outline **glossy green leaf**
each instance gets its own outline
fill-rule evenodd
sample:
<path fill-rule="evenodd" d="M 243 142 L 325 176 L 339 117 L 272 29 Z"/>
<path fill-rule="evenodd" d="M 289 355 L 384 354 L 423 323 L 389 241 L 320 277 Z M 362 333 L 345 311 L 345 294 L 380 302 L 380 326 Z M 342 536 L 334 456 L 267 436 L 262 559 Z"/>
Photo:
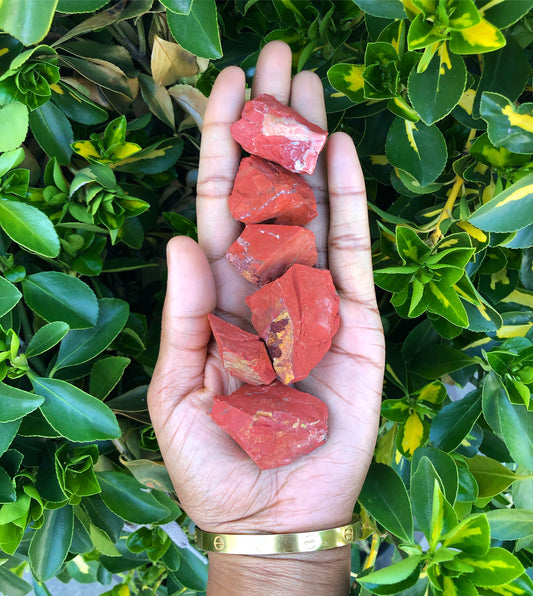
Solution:
<path fill-rule="evenodd" d="M 468 574 L 469 579 L 476 585 L 483 586 L 498 586 L 509 582 L 521 575 L 524 571 L 524 567 L 520 562 L 513 554 L 501 547 L 492 547 L 485 553 L 482 559 L 463 554 L 458 557 L 463 564 L 469 565 L 475 569 Z"/>
<path fill-rule="evenodd" d="M 65 437 L 72 441 L 79 442 L 118 438 L 121 433 L 117 420 L 110 408 L 99 400 L 67 382 L 59 379 L 32 377 L 32 383 L 37 394 L 45 398 L 44 402 L 41 406 L 41 411 L 49 423 Z"/>
<path fill-rule="evenodd" d="M 533 582 L 527 574 L 526 572 L 510 582 L 501 585 L 486 587 L 477 586 L 479 596 L 506 596 L 506 594 L 511 594 L 514 596 L 529 596 L 529 594 L 533 593 Z"/>
<path fill-rule="evenodd" d="M 56 106 L 51 101 L 34 110 L 30 114 L 29 121 L 31 130 L 37 141 L 46 154 L 57 159 L 57 162 L 62 165 L 68 165 L 72 154 L 72 150 L 70 146 L 74 139 L 71 125 L 69 121 L 62 111 Z"/>
<path fill-rule="evenodd" d="M 516 22 L 533 8 L 533 0 L 514 0 L 511 2 L 497 3 L 495 4 L 488 0 L 484 4 L 483 9 L 484 15 L 487 20 L 500 29 L 506 28 Z M 486 5 L 488 8 L 484 9 Z"/>
<path fill-rule="evenodd" d="M 423 242 L 413 229 L 405 226 L 398 226 L 396 230 L 396 240 L 398 252 L 403 261 L 406 265 L 419 264 L 424 263 L 424 257 L 430 253 L 431 251 L 430 247 Z"/>
<path fill-rule="evenodd" d="M 31 252 L 48 257 L 55 257 L 59 254 L 60 246 L 57 234 L 53 225 L 46 215 L 34 207 L 21 202 L 0 198 L 0 224 L 6 234 L 13 240 Z"/>
<path fill-rule="evenodd" d="M 189 14 L 178 14 L 167 10 L 167 21 L 173 37 L 181 46 L 196 56 L 211 59 L 216 59 L 222 57 L 222 52 L 218 27 L 216 5 L 214 0 L 205 0 L 201 2 L 193 2 Z"/>
<path fill-rule="evenodd" d="M 46 35 L 51 25 L 54 13 L 58 0 L 27 0 L 22 4 L 17 0 L 2 0 L 0 7 L 0 29 L 4 30 L 27 46 L 35 44 L 42 40 Z"/>
<path fill-rule="evenodd" d="M 18 419 L 33 411 L 43 403 L 43 398 L 34 394 L 11 386 L 4 383 L 0 383 L 0 401 L 2 405 L 0 409 L 0 422 L 10 422 Z"/>
<path fill-rule="evenodd" d="M 44 271 L 26 277 L 23 283 L 24 300 L 36 313 L 48 322 L 61 321 L 66 323 L 73 329 L 87 328 L 96 324 L 99 310 L 97 298 L 91 288 L 79 279 L 60 272 L 50 271 Z"/>
<path fill-rule="evenodd" d="M 405 542 L 413 542 L 413 524 L 411 506 L 405 485 L 399 475 L 391 468 L 383 464 L 373 464 L 369 471 L 359 497 L 359 502 L 382 526 Z M 391 489 L 385 492 L 379 487 L 387 486 Z"/>
<path fill-rule="evenodd" d="M 479 487 L 479 497 L 482 498 L 495 496 L 510 486 L 517 478 L 514 472 L 492 458 L 480 455 L 477 455 L 467 461 L 470 472 L 474 475 Z"/>
<path fill-rule="evenodd" d="M 0 566 L 0 592 L 9 596 L 24 596 L 32 590 L 32 586 L 27 582 L 11 571 L 4 566 Z"/>
<path fill-rule="evenodd" d="M 472 392 L 459 400 L 452 402 L 441 409 L 434 418 L 431 425 L 430 436 L 431 443 L 436 447 L 450 453 L 457 448 L 468 434 L 479 417 L 481 413 L 481 393 L 479 390 Z"/>
<path fill-rule="evenodd" d="M 168 515 L 169 510 L 165 507 L 147 490 L 145 486 L 129 475 L 119 472 L 108 471 L 96 473 L 102 490 L 102 499 L 112 512 L 129 522 L 140 524 L 156 523 Z"/>
<path fill-rule="evenodd" d="M 0 423 L 0 455 L 4 454 L 11 444 L 13 440 L 17 434 L 21 423 L 21 418 L 13 421 L 4 423 Z"/>
<path fill-rule="evenodd" d="M 70 14 L 89 13 L 94 12 L 100 9 L 110 2 L 110 0 L 58 0 L 56 11 Z"/>
<path fill-rule="evenodd" d="M 208 564 L 201 559 L 188 549 L 180 551 L 180 562 L 179 569 L 172 574 L 179 582 L 182 585 L 196 592 L 200 591 L 204 592 L 207 588 Z"/>
<path fill-rule="evenodd" d="M 60 108 L 69 119 L 83 124 L 94 125 L 104 122 L 108 119 L 108 115 L 106 111 L 70 86 L 61 83 L 52 86 L 52 100 L 54 104 Z"/>
<path fill-rule="evenodd" d="M 483 384 L 483 409 L 485 417 L 496 433 L 501 436 L 515 461 L 528 469 L 533 469 L 533 411 L 527 410 L 524 406 L 511 403 L 509 396 L 500 378 L 494 372 L 490 372 L 486 377 Z"/>
<path fill-rule="evenodd" d="M 184 143 L 182 137 L 175 137 L 160 141 L 132 155 L 113 164 L 113 169 L 122 172 L 144 174 L 155 174 L 163 172 L 172 167 L 182 154 Z"/>
<path fill-rule="evenodd" d="M 518 108 L 504 96 L 497 93 L 484 92 L 481 99 L 480 110 L 481 117 L 487 122 L 487 130 L 489 138 L 496 147 L 502 146 L 512 152 L 528 154 L 533 153 L 533 103 L 523 103 Z"/>
<path fill-rule="evenodd" d="M 444 278 L 438 281 L 431 281 L 425 286 L 424 295 L 427 299 L 427 310 L 443 317 L 458 327 L 468 327 L 468 318 L 464 307 L 452 285 Z"/>
<path fill-rule="evenodd" d="M 447 45 L 443 43 L 432 59 L 425 71 L 418 74 L 414 68 L 411 72 L 408 81 L 408 92 L 411 103 L 424 122 L 429 125 L 445 117 L 458 103 L 465 89 L 467 73 L 463 59 L 459 56 L 448 52 Z"/>
<path fill-rule="evenodd" d="M 355 2 L 364 12 L 377 17 L 389 19 L 402 19 L 407 18 L 401 2 L 397 0 L 354 0 Z"/>
<path fill-rule="evenodd" d="M 393 122 L 388 134 L 385 149 L 388 160 L 393 166 L 404 170 L 412 176 L 423 186 L 430 184 L 440 175 L 446 163 L 447 157 L 446 144 L 441 132 L 435 125 L 427 126 L 421 122 L 415 123 L 397 117 Z"/>
<path fill-rule="evenodd" d="M 112 356 L 96 361 L 93 365 L 91 369 L 89 390 L 92 395 L 101 399 L 106 397 L 120 380 L 126 368 L 131 361 L 130 358 L 118 356 Z"/>
<path fill-rule="evenodd" d="M 479 23 L 471 27 L 465 29 L 452 31 L 450 35 L 450 47 L 451 51 L 457 54 L 475 54 L 494 51 L 504 46 L 506 42 L 504 35 L 493 25 L 484 18 Z"/>
<path fill-rule="evenodd" d="M 27 135 L 29 122 L 28 109 L 24 104 L 15 101 L 4 106 L 0 106 L 0 129 L 4 131 L 0 140 L 0 151 L 11 151 L 17 149 L 24 141 Z M 2 9 L 3 4 L 0 4 L 0 12 Z"/>
<path fill-rule="evenodd" d="M 444 547 L 456 549 L 473 556 L 478 557 L 484 557 L 488 551 L 490 546 L 490 528 L 485 514 L 477 514 L 463 520 L 445 535 L 442 538 L 442 543 Z"/>
<path fill-rule="evenodd" d="M 118 299 L 107 298 L 99 300 L 98 320 L 94 326 L 83 330 L 70 330 L 61 343 L 54 370 L 84 363 L 93 358 L 107 348 L 124 327 L 128 317 L 128 304 Z"/>
<path fill-rule="evenodd" d="M 472 224 L 481 229 L 497 232 L 508 232 L 517 230 L 533 223 L 533 174 L 528 174 L 476 210 L 469 219 Z"/>
<path fill-rule="evenodd" d="M 60 342 L 69 330 L 69 325 L 62 321 L 56 321 L 45 325 L 36 332 L 30 341 L 25 351 L 26 358 L 30 358 L 42 354 L 53 347 Z"/>
<path fill-rule="evenodd" d="M 170 11 L 177 14 L 187 15 L 190 13 L 193 2 L 193 0 L 161 0 L 161 3 Z"/>
<path fill-rule="evenodd" d="M 16 501 L 16 489 L 14 480 L 11 477 L 4 469 L 0 467 L 0 503 L 7 503 Z"/>
<path fill-rule="evenodd" d="M 417 374 L 427 379 L 435 379 L 439 378 L 444 374 L 455 371 L 475 363 L 474 359 L 463 352 L 447 345 L 436 345 L 428 352 L 421 353 L 417 359 L 412 362 L 411 369 Z"/>
<path fill-rule="evenodd" d="M 55 576 L 60 569 L 68 553 L 72 540 L 74 524 L 74 516 L 72 507 L 67 506 L 57 509 L 45 510 L 43 524 L 33 535 L 29 549 L 29 560 L 32 571 L 39 580 L 45 581 Z"/>
<path fill-rule="evenodd" d="M 340 93 L 345 95 L 354 103 L 360 103 L 365 101 L 364 88 L 364 80 L 362 76 L 365 66 L 345 63 L 337 63 L 330 68 L 327 73 L 328 79 L 332 87 Z"/>
<path fill-rule="evenodd" d="M 516 540 L 530 536 L 533 536 L 533 511 L 529 510 L 513 509 L 496 509 L 487 512 L 486 514 L 490 527 L 492 538 L 500 540 Z"/>
<path fill-rule="evenodd" d="M 17 304 L 22 296 L 18 289 L 14 285 L 4 278 L 0 276 L 0 317 L 4 316 L 7 313 Z"/>
<path fill-rule="evenodd" d="M 426 446 L 418 449 L 413 456 L 411 464 L 413 473 L 417 470 L 418 464 L 424 456 L 429 459 L 438 474 L 443 491 L 446 498 L 452 505 L 455 503 L 458 487 L 458 473 L 457 466 L 453 458 L 442 450 Z"/>
<path fill-rule="evenodd" d="M 380 570 L 370 572 L 366 575 L 360 575 L 356 580 L 371 591 L 378 594 L 382 592 L 374 592 L 374 588 L 385 585 L 392 585 L 397 584 L 407 579 L 417 570 L 421 559 L 421 555 L 412 555 Z"/>

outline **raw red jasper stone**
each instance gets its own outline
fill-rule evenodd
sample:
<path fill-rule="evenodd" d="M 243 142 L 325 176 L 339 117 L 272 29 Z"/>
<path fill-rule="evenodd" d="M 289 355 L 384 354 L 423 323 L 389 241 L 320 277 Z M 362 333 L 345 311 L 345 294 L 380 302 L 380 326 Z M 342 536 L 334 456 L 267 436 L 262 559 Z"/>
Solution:
<path fill-rule="evenodd" d="M 292 172 L 312 174 L 315 168 L 318 156 L 324 145 L 327 137 L 327 132 L 308 121 L 294 110 L 282 104 L 272 96 L 267 94 L 263 94 L 250 101 L 246 102 L 240 119 L 231 126 L 231 133 L 233 137 L 247 152 L 275 162 Z"/>
<path fill-rule="evenodd" d="M 209 321 L 218 346 L 220 356 L 226 369 L 234 376 L 251 385 L 269 384 L 277 377 L 264 344 L 259 337 L 223 320 L 215 315 L 208 314 Z"/>
<path fill-rule="evenodd" d="M 252 156 L 242 159 L 234 182 L 234 186 L 228 201 L 229 208 L 234 218 L 245 223 L 258 223 L 270 220 L 278 224 L 285 224 L 304 225 L 317 216 L 315 195 L 304 178 L 296 174 L 289 172 L 280 166 L 257 157 Z"/>
<path fill-rule="evenodd" d="M 249 281 L 260 286 L 264 285 L 278 278 L 294 263 L 298 263 L 313 266 L 317 260 L 317 254 L 314 234 L 309 230 L 300 226 L 292 226 L 261 224 L 251 224 L 246 226 L 242 234 L 230 247 L 226 256 L 240 274 Z"/>
<path fill-rule="evenodd" d="M 326 441 L 328 412 L 325 404 L 316 397 L 284 385 L 276 381 L 271 385 L 258 387 L 245 385 L 230 395 L 215 397 L 211 415 L 212 419 L 236 441 L 239 445 L 261 469 L 270 469 L 289 464 L 298 458 L 311 452 Z"/>
<path fill-rule="evenodd" d="M 317 365 L 330 347 L 332 339 L 339 327 L 339 318 L 338 313 L 339 301 L 329 271 L 316 269 L 305 265 L 295 264 L 280 278 L 266 285 L 245 299 L 252 312 L 252 324 L 259 334 L 265 341 L 276 372 L 281 381 L 286 384 L 306 378 L 311 370 Z"/>

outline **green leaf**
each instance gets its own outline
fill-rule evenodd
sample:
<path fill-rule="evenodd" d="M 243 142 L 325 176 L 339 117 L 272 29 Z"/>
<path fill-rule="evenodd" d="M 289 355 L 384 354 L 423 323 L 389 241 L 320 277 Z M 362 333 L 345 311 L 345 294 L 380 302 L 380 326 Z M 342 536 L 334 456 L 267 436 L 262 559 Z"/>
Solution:
<path fill-rule="evenodd" d="M 108 119 L 108 115 L 106 111 L 95 103 L 91 101 L 81 93 L 77 91 L 73 88 L 63 83 L 59 83 L 51 87 L 53 103 L 59 107 L 69 119 L 83 124 L 94 125 L 104 122 Z"/>
<path fill-rule="evenodd" d="M 104 502 L 111 511 L 125 520 L 132 523 L 141 524 L 157 523 L 168 515 L 169 510 L 164 506 L 147 490 L 145 486 L 129 475 L 119 472 L 107 471 L 96 474 L 102 490 L 102 498 Z"/>
<path fill-rule="evenodd" d="M 431 281 L 425 285 L 424 296 L 427 300 L 427 310 L 445 318 L 453 324 L 459 327 L 467 327 L 469 322 L 465 309 L 455 290 L 445 277 L 438 281 Z"/>
<path fill-rule="evenodd" d="M 533 469 L 533 411 L 527 410 L 524 406 L 511 403 L 507 392 L 499 376 L 491 371 L 485 378 L 483 385 L 483 409 L 485 417 L 494 430 L 504 441 L 514 461 L 529 469 Z"/>
<path fill-rule="evenodd" d="M 51 25 L 54 13 L 58 0 L 27 0 L 22 4 L 17 0 L 3 0 L 0 4 L 0 28 L 22 42 L 24 45 L 29 46 L 37 43 L 45 37 Z"/>
<path fill-rule="evenodd" d="M 501 547 L 491 547 L 482 558 L 473 557 L 466 554 L 462 554 L 458 557 L 462 563 L 472 566 L 474 570 L 468 574 L 468 578 L 476 585 L 481 586 L 498 586 L 509 582 L 515 579 L 524 572 L 524 567 L 520 562 L 513 554 Z"/>
<path fill-rule="evenodd" d="M 410 501 L 404 484 L 400 476 L 391 468 L 383 464 L 373 464 L 370 468 L 359 497 L 359 502 L 383 527 L 405 542 L 413 542 L 413 522 Z M 390 487 L 387 491 L 382 490 L 384 486 Z"/>
<path fill-rule="evenodd" d="M 114 164 L 112 169 L 122 172 L 142 174 L 155 174 L 163 172 L 172 167 L 182 154 L 184 143 L 182 137 L 175 137 L 160 141 Z"/>
<path fill-rule="evenodd" d="M 397 0 L 354 0 L 356 5 L 360 7 L 364 12 L 380 18 L 393 19 L 405 19 L 406 15 L 401 2 Z"/>
<path fill-rule="evenodd" d="M 59 379 L 32 377 L 31 381 L 36 393 L 46 399 L 41 406 L 41 411 L 50 424 L 65 437 L 72 441 L 79 442 L 118 438 L 121 433 L 117 420 L 110 408 L 99 400 L 67 382 Z"/>
<path fill-rule="evenodd" d="M 217 20 L 217 8 L 214 0 L 204 0 L 200 2 L 193 2 L 189 14 L 178 14 L 167 10 L 167 20 L 170 31 L 175 40 L 184 48 L 196 56 L 211 59 L 216 59 L 222 57 L 222 51 Z"/>
<path fill-rule="evenodd" d="M 435 345 L 428 351 L 420 353 L 414 361 L 409 365 L 412 371 L 426 379 L 436 379 L 447 373 L 453 372 L 470 365 L 475 364 L 475 360 L 466 354 L 449 345 Z"/>
<path fill-rule="evenodd" d="M 479 23 L 471 27 L 461 30 L 451 31 L 450 36 L 450 47 L 451 51 L 457 54 L 475 54 L 494 51 L 504 46 L 506 42 L 505 38 L 499 29 L 483 18 Z"/>
<path fill-rule="evenodd" d="M 432 421 L 430 433 L 430 438 L 432 445 L 447 452 L 453 451 L 460 445 L 464 438 L 468 435 L 481 413 L 481 392 L 477 390 L 470 393 L 461 399 L 446 405 L 439 411 Z"/>
<path fill-rule="evenodd" d="M 173 129 L 175 128 L 175 121 L 173 104 L 169 94 L 166 88 L 156 84 L 151 76 L 139 73 L 138 77 L 142 96 L 147 105 L 152 113 L 163 122 Z"/>
<path fill-rule="evenodd" d="M 8 596 L 24 596 L 32 590 L 32 586 L 27 582 L 14 573 L 10 571 L 4 566 L 0 566 L 0 593 L 5 594 Z"/>
<path fill-rule="evenodd" d="M 91 394 L 100 399 L 107 397 L 107 396 L 121 379 L 125 369 L 131 361 L 129 357 L 111 356 L 94 362 L 91 370 L 89 390 Z"/>
<path fill-rule="evenodd" d="M 357 65 L 345 63 L 337 63 L 328 69 L 327 76 L 332 87 L 340 93 L 345 95 L 354 103 L 360 103 L 365 101 L 364 88 L 364 80 L 361 75 L 365 69 L 365 65 Z"/>
<path fill-rule="evenodd" d="M 92 289 L 82 281 L 74 277 L 55 271 L 44 271 L 26 277 L 22 283 L 25 301 L 31 309 L 48 322 L 61 321 L 66 323 L 73 329 L 87 328 L 96 324 L 98 317 L 98 301 Z"/>
<path fill-rule="evenodd" d="M 69 331 L 61 343 L 54 370 L 70 366 L 81 364 L 90 360 L 106 349 L 120 332 L 126 323 L 129 312 L 128 304 L 122 300 L 110 298 L 99 299 L 99 308 L 98 319 L 95 325 L 89 329 Z"/>
<path fill-rule="evenodd" d="M 161 0 L 161 3 L 170 11 L 177 14 L 187 15 L 190 13 L 193 2 L 193 0 Z"/>
<path fill-rule="evenodd" d="M 43 150 L 48 156 L 56 158 L 58 163 L 62 165 L 68 165 L 70 162 L 72 151 L 70 146 L 74 139 L 71 125 L 69 121 L 62 111 L 51 102 L 47 102 L 30 113 L 29 120 L 30 126 L 35 138 Z"/>
<path fill-rule="evenodd" d="M 380 594 L 383 593 L 374 589 L 384 585 L 391 585 L 398 584 L 416 574 L 416 578 L 412 585 L 415 583 L 418 578 L 419 563 L 421 559 L 421 555 L 412 555 L 380 570 L 370 572 L 366 575 L 359 575 L 357 581 L 374 593 Z M 398 593 L 396 592 L 384 592 L 386 593 Z"/>
<path fill-rule="evenodd" d="M 533 103 L 523 103 L 518 108 L 504 96 L 497 93 L 485 92 L 481 96 L 480 113 L 481 117 L 487 122 L 487 132 L 490 140 L 496 147 L 503 146 L 510 151 L 519 154 L 528 154 L 533 153 Z"/>
<path fill-rule="evenodd" d="M 91 13 L 100 9 L 104 6 L 109 3 L 110 0 L 58 0 L 57 9 L 56 7 L 57 12 L 72 14 L 87 13 Z"/>
<path fill-rule="evenodd" d="M 9 151 L 17 149 L 24 141 L 27 135 L 29 122 L 28 109 L 24 104 L 15 101 L 0 108 L 0 129 L 4 131 L 0 140 L 0 151 Z M 0 12 L 1 12 L 3 4 L 0 4 Z"/>
<path fill-rule="evenodd" d="M 418 74 L 414 68 L 411 72 L 408 81 L 408 92 L 411 103 L 424 122 L 429 125 L 442 119 L 458 104 L 465 89 L 467 77 L 466 67 L 462 58 L 448 52 L 447 44 L 443 43 L 433 57 L 426 70 Z"/>
<path fill-rule="evenodd" d="M 516 540 L 530 536 L 533 536 L 533 511 L 529 510 L 515 509 L 496 509 L 487 512 L 486 516 L 490 525 L 491 537 L 498 540 Z"/>
<path fill-rule="evenodd" d="M 14 480 L 11 477 L 4 469 L 0 467 L 0 503 L 5 503 L 12 502 L 16 501 L 16 489 Z"/>
<path fill-rule="evenodd" d="M 69 325 L 62 321 L 56 321 L 45 325 L 36 332 L 30 341 L 25 351 L 25 354 L 27 358 L 33 357 L 45 352 L 53 347 L 60 342 L 69 330 Z"/>
<path fill-rule="evenodd" d="M 514 472 L 492 458 L 476 454 L 473 458 L 466 460 L 470 471 L 475 478 L 479 488 L 479 498 L 486 498 L 495 496 L 510 486 L 517 478 Z"/>
<path fill-rule="evenodd" d="M 0 421 L 1 423 L 14 421 L 37 409 L 44 401 L 41 397 L 34 394 L 8 385 L 0 382 L 0 401 L 2 405 L 0 409 Z"/>
<path fill-rule="evenodd" d="M 485 6 L 492 5 L 487 8 L 483 7 L 484 16 L 487 20 L 500 29 L 506 28 L 516 22 L 533 8 L 533 0 L 514 0 L 511 2 L 507 2 L 494 4 L 489 1 L 485 3 Z"/>
<path fill-rule="evenodd" d="M 406 265 L 417 264 L 422 264 L 424 261 L 424 257 L 432 251 L 419 237 L 414 230 L 406 226 L 398 226 L 396 229 L 396 240 L 398 252 L 403 261 Z"/>
<path fill-rule="evenodd" d="M 435 125 L 428 126 L 420 122 L 416 123 L 400 118 L 395 118 L 388 133 L 385 150 L 389 162 L 395 167 L 404 170 L 416 179 L 422 186 L 426 186 L 435 180 L 440 175 L 446 164 L 447 156 L 446 144 L 441 132 Z"/>
<path fill-rule="evenodd" d="M 413 456 L 411 464 L 413 472 L 416 471 L 418 464 L 423 457 L 427 457 L 435 469 L 439 477 L 444 494 L 449 503 L 454 504 L 456 499 L 458 487 L 458 470 L 457 465 L 452 457 L 446 453 L 438 449 L 431 447 L 422 447 L 417 450 Z"/>
<path fill-rule="evenodd" d="M 0 157 L 0 176 L 3 176 L 12 169 L 15 168 L 23 162 L 25 157 L 24 149 L 20 147 L 14 150 L 3 153 Z"/>
<path fill-rule="evenodd" d="M 0 455 L 6 452 L 13 440 L 17 434 L 21 423 L 21 419 L 10 422 L 0 423 Z"/>
<path fill-rule="evenodd" d="M 207 563 L 201 559 L 188 549 L 180 549 L 180 565 L 177 571 L 171 574 L 178 580 L 180 584 L 188 588 L 197 592 L 203 592 L 207 589 L 208 567 Z"/>
<path fill-rule="evenodd" d="M 59 239 L 53 225 L 46 215 L 36 208 L 21 202 L 0 198 L 0 225 L 10 238 L 31 252 L 47 257 L 54 258 L 58 256 L 60 248 Z"/>
<path fill-rule="evenodd" d="M 447 548 L 457 549 L 463 552 L 476 557 L 484 557 L 488 551 L 490 546 L 490 528 L 485 514 L 477 514 L 463 520 L 442 538 L 442 545 Z"/>
<path fill-rule="evenodd" d="M 44 521 L 42 526 L 34 532 L 29 548 L 29 561 L 33 573 L 40 581 L 45 581 L 55 576 L 59 571 L 68 553 L 72 540 L 74 524 L 74 514 L 71 506 L 65 506 L 60 509 L 44 510 Z"/>
<path fill-rule="evenodd" d="M 22 295 L 19 291 L 14 285 L 4 278 L 0 276 L 0 317 L 4 316 L 7 313 L 18 303 Z"/>

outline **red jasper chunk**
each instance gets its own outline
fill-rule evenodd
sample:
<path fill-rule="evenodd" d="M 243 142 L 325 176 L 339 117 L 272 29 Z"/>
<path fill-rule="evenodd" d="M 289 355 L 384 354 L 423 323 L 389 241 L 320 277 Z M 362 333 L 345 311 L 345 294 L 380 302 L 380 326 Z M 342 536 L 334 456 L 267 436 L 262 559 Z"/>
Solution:
<path fill-rule="evenodd" d="M 295 264 L 280 278 L 268 284 L 246 298 L 246 302 L 252 312 L 252 324 L 259 334 L 265 341 L 276 372 L 283 383 L 287 384 L 306 378 L 330 348 L 332 339 L 339 327 L 339 300 L 329 271 L 316 269 L 305 265 Z"/>
<path fill-rule="evenodd" d="M 277 377 L 264 344 L 259 337 L 240 328 L 212 314 L 208 314 L 209 321 L 218 346 L 220 356 L 226 369 L 234 376 L 247 383 L 254 385 L 269 384 Z"/>
<path fill-rule="evenodd" d="M 269 469 L 290 464 L 300 457 L 311 452 L 327 440 L 327 423 L 328 413 L 326 405 L 316 397 L 275 381 L 272 385 L 258 387 L 245 385 L 227 397 L 216 395 L 210 417 L 227 432 L 261 469 Z"/>
<path fill-rule="evenodd" d="M 312 174 L 315 168 L 318 156 L 324 145 L 327 137 L 327 132 L 308 121 L 294 110 L 276 100 L 272 95 L 262 94 L 245 104 L 241 118 L 231 126 L 231 133 L 234 139 L 248 152 L 279 164 L 292 172 Z"/>
<path fill-rule="evenodd" d="M 296 174 L 289 172 L 280 166 L 255 156 L 241 159 L 241 161 L 228 202 L 229 209 L 236 220 L 249 224 L 263 222 L 269 220 L 276 224 L 304 225 L 313 219 L 317 214 L 315 197 L 313 191 L 304 178 Z"/>
<path fill-rule="evenodd" d="M 314 234 L 309 230 L 300 226 L 291 226 L 260 224 L 251 224 L 246 226 L 242 234 L 230 247 L 226 256 L 240 274 L 249 281 L 257 285 L 262 286 L 283 275 L 292 264 L 297 263 L 312 266 L 316 264 L 317 254 Z"/>

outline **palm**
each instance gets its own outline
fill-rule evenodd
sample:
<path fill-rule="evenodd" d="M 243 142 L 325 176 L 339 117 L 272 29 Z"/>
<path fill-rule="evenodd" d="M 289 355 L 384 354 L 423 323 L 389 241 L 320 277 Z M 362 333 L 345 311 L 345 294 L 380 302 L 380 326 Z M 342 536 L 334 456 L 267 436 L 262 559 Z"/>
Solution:
<path fill-rule="evenodd" d="M 373 292 L 369 255 L 368 227 L 362 188 L 362 179 L 350 141 L 343 135 L 333 135 L 328 146 L 328 166 L 323 160 L 310 180 L 317 197 L 319 217 L 308 226 L 315 232 L 321 267 L 330 267 L 340 298 L 341 326 L 323 360 L 298 387 L 322 399 L 328 405 L 330 433 L 326 445 L 286 467 L 261 471 L 224 432 L 207 417 L 214 395 L 232 393 L 240 384 L 225 371 L 212 344 L 206 352 L 209 330 L 205 314 L 215 307 L 223 317 L 244 327 L 249 324 L 249 313 L 243 299 L 255 288 L 237 274 L 223 256 L 240 229 L 227 210 L 227 198 L 238 163 L 239 151 L 229 136 L 229 124 L 237 118 L 243 94 L 242 74 L 230 68 L 217 81 L 205 119 L 198 190 L 198 220 L 200 245 L 210 261 L 210 268 L 199 248 L 187 239 L 176 239 L 169 260 L 169 286 L 163 322 L 162 351 L 149 393 L 150 411 L 166 463 L 182 505 L 190 516 L 204 530 L 238 532 L 250 530 L 285 531 L 321 528 L 348 522 L 372 454 L 379 411 L 383 361 L 383 338 Z M 305 72 L 290 83 L 290 55 L 282 44 L 268 44 L 261 56 L 254 83 L 253 93 L 269 92 L 281 98 L 291 97 L 291 104 L 310 120 L 326 127 L 320 80 Z M 196 279 L 185 282 L 188 272 Z"/>

